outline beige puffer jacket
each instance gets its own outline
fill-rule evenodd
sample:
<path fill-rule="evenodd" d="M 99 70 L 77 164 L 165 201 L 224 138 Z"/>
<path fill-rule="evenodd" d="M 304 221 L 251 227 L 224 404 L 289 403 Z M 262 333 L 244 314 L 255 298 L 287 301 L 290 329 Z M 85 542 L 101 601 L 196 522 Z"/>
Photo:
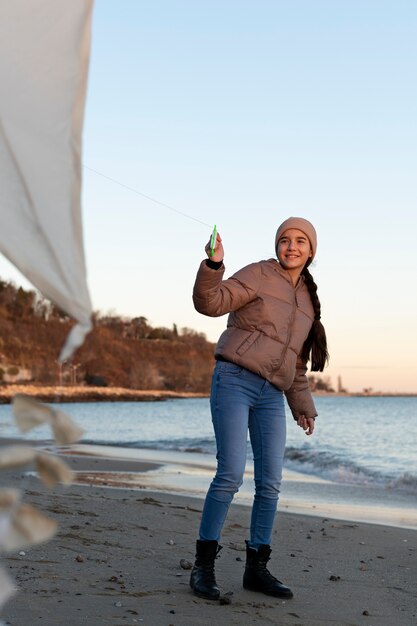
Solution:
<path fill-rule="evenodd" d="M 194 284 L 193 299 L 196 310 L 203 314 L 214 317 L 229 313 L 227 328 L 220 337 L 215 350 L 215 355 L 239 365 L 263 377 L 284 392 L 295 420 L 301 415 L 312 418 L 317 415 L 306 375 L 307 367 L 299 355 L 312 325 L 314 313 L 309 293 L 302 275 L 295 288 L 288 273 L 274 258 L 248 265 L 226 280 L 222 280 L 225 269 L 224 264 L 218 270 L 210 268 L 204 260 L 201 264 Z"/>

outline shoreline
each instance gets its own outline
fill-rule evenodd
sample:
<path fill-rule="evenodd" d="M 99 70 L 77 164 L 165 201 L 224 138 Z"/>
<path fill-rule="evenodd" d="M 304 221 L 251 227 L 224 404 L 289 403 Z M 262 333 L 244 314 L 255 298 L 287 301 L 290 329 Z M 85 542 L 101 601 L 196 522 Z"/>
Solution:
<path fill-rule="evenodd" d="M 15 471 L 0 472 L 1 485 L 22 488 L 25 502 L 32 504 L 59 523 L 57 535 L 51 541 L 1 557 L 3 566 L 18 583 L 19 591 L 4 607 L 1 618 L 13 626 L 41 620 L 44 626 L 55 626 L 60 623 L 72 626 L 88 622 L 91 626 L 142 623 L 148 626 L 210 626 L 214 621 L 220 626 L 255 624 L 261 626 L 278 623 L 282 626 L 321 626 L 325 623 L 337 626 L 410 626 L 415 623 L 416 614 L 414 581 L 417 577 L 417 531 L 389 526 L 345 521 L 323 515 L 313 516 L 289 512 L 279 507 L 273 535 L 270 571 L 294 589 L 294 599 L 285 601 L 242 589 L 246 539 L 250 520 L 250 508 L 233 502 L 224 527 L 221 542 L 223 549 L 216 563 L 217 580 L 226 603 L 206 601 L 195 597 L 190 590 L 188 564 L 194 561 L 195 541 L 203 503 L 201 498 L 155 491 L 151 487 L 143 489 L 74 484 L 46 489 L 34 475 Z M 139 471 L 148 475 L 163 468 L 147 458 L 141 460 L 74 454 L 68 449 L 64 456 L 75 470 L 88 475 L 100 472 L 126 474 Z"/>
<path fill-rule="evenodd" d="M 163 401 L 169 399 L 208 398 L 210 394 L 201 392 L 158 390 L 144 390 L 119 387 L 98 387 L 82 385 L 70 386 L 36 385 L 30 384 L 1 384 L 0 389 L 0 404 L 10 404 L 14 395 L 20 393 L 29 395 L 41 401 L 51 403 L 82 402 L 138 402 Z M 349 393 L 315 391 L 311 393 L 315 397 L 357 397 L 364 398 L 387 397 L 417 397 L 417 393 L 379 392 L 368 393 L 354 392 Z"/>
<path fill-rule="evenodd" d="M 52 441 L 28 441 L 24 439 L 6 439 L 0 437 L 0 447 L 18 443 L 25 444 L 61 456 L 75 472 L 74 484 L 83 487 L 110 487 L 114 489 L 150 490 L 159 493 L 203 499 L 215 472 L 216 460 L 213 454 L 146 448 L 135 448 L 87 443 L 80 443 L 56 448 Z M 279 502 L 279 511 L 318 517 L 330 517 L 344 521 L 369 523 L 413 530 L 417 530 L 417 512 L 413 495 L 399 490 L 364 484 L 336 482 L 316 476 L 288 469 L 284 466 L 283 477 Z M 253 461 L 247 460 L 243 483 L 234 499 L 235 504 L 251 508 L 253 497 Z M 28 473 L 36 477 L 34 472 Z"/>
<path fill-rule="evenodd" d="M 214 455 L 167 450 L 115 447 L 110 445 L 84 444 L 74 444 L 62 452 L 66 459 L 93 459 L 96 468 L 83 471 L 77 482 L 85 485 L 106 486 L 117 488 L 149 489 L 155 492 L 204 499 L 209 484 L 215 472 L 216 462 Z M 409 494 L 400 494 L 396 491 L 359 484 L 338 483 L 319 477 L 288 469 L 284 467 L 279 506 L 278 510 L 317 517 L 330 517 L 344 521 L 369 523 L 417 530 L 417 512 Z M 253 462 L 247 460 L 243 483 L 234 499 L 235 504 L 251 508 L 253 499 Z M 119 473 L 107 467 L 110 461 L 114 467 L 119 463 L 124 464 L 124 469 Z"/>

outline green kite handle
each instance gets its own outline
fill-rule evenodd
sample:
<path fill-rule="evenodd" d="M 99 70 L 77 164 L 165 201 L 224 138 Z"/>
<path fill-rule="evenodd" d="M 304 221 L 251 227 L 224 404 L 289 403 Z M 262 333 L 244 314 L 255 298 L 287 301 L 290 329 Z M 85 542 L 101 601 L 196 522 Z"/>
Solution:
<path fill-rule="evenodd" d="M 211 258 L 214 254 L 214 251 L 216 243 L 217 232 L 216 225 L 214 225 L 214 228 L 211 236 L 210 245 L 210 254 Z"/>

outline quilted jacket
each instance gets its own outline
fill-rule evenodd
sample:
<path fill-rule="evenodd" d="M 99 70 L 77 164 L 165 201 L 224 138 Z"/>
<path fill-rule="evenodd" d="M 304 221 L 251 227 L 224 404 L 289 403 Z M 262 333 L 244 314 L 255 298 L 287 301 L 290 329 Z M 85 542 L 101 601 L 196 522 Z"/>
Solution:
<path fill-rule="evenodd" d="M 225 269 L 224 264 L 218 269 L 214 269 L 207 264 L 206 260 L 202 262 L 198 271 L 193 292 L 193 299 L 196 310 L 203 314 L 215 317 L 229 313 L 227 328 L 220 337 L 215 349 L 215 356 L 235 363 L 261 376 L 284 392 L 295 420 L 301 415 L 312 418 L 317 415 L 306 375 L 307 365 L 299 356 L 312 325 L 314 314 L 310 296 L 302 274 L 295 287 L 288 272 L 273 258 L 248 265 L 226 280 L 222 280 Z"/>

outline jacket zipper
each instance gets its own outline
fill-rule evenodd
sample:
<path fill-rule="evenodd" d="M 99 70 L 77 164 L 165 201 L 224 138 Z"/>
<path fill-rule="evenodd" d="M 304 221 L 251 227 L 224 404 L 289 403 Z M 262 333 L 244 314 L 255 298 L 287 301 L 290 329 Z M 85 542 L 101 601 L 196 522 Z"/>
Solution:
<path fill-rule="evenodd" d="M 293 305 L 292 310 L 289 327 L 287 335 L 287 340 L 284 346 L 283 350 L 282 357 L 276 369 L 280 369 L 285 358 L 288 348 L 292 334 L 292 330 L 294 325 L 295 317 L 295 313 L 298 306 L 297 295 L 296 293 L 298 288 L 301 283 L 298 283 L 297 287 L 293 287 Z"/>

